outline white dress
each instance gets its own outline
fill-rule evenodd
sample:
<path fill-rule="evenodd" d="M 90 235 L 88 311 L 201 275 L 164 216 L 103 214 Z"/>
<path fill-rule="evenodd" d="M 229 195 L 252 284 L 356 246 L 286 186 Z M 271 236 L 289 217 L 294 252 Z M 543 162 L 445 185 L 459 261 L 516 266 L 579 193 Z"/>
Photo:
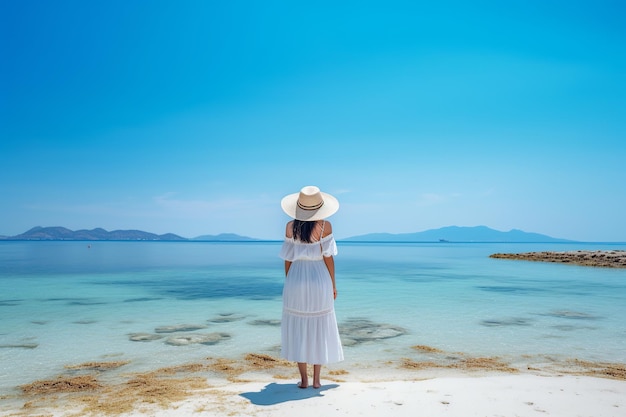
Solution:
<path fill-rule="evenodd" d="M 285 281 L 283 292 L 283 309 L 281 327 L 282 344 L 281 356 L 290 361 L 321 365 L 342 361 L 344 357 L 335 314 L 332 279 L 322 257 L 337 255 L 337 245 L 331 233 L 317 242 L 307 243 L 291 238 L 285 238 L 280 254 L 281 259 L 292 262 Z"/>

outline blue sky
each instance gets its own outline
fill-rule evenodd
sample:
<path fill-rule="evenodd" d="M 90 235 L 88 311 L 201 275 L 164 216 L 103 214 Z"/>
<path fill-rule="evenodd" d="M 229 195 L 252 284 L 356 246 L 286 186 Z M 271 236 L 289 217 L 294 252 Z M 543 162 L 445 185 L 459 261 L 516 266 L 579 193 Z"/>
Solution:
<path fill-rule="evenodd" d="M 484 225 L 504 231 L 514 228 L 568 239 L 588 241 L 626 241 L 626 8 L 622 1 L 469 1 L 406 2 L 146 1 L 0 1 L 0 235 L 16 235 L 34 226 L 63 226 L 73 229 L 136 229 L 191 237 L 226 232 L 267 239 L 281 238 L 287 218 L 280 209 L 280 198 L 311 183 L 337 196 L 342 208 L 331 220 L 338 238 L 374 232 L 407 233 L 452 225 L 467 226 Z"/>

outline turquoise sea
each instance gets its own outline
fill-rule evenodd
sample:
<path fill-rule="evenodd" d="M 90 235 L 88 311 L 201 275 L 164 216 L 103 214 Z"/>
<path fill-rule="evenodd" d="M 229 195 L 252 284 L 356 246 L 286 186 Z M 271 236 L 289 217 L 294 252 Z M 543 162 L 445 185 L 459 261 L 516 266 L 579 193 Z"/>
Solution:
<path fill-rule="evenodd" d="M 281 242 L 229 243 L 187 242 L 0 242 L 0 396 L 15 393 L 18 385 L 59 375 L 67 365 L 96 361 L 129 360 L 126 371 L 151 369 L 213 357 L 239 358 L 251 351 L 279 356 L 281 296 L 284 269 L 278 254 Z M 341 328 L 359 322 L 361 336 L 369 334 L 382 338 L 362 339 L 345 347 L 346 360 L 341 366 L 383 363 L 415 354 L 414 345 L 425 345 L 449 352 L 460 352 L 473 356 L 498 356 L 512 363 L 530 364 L 570 358 L 626 363 L 626 270 L 495 259 L 489 258 L 490 253 L 590 249 L 626 249 L 626 244 L 400 243 L 340 243 L 336 262 L 338 293 L 336 312 Z M 187 336 L 213 334 L 205 343 L 177 344 Z"/>

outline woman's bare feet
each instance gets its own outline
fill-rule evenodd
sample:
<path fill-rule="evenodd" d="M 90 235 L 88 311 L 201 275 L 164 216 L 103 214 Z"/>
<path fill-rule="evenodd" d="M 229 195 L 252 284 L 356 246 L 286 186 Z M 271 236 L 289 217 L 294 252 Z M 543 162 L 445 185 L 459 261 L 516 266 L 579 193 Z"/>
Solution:
<path fill-rule="evenodd" d="M 301 379 L 301 380 L 298 384 L 298 388 L 304 389 L 308 387 L 308 383 L 307 364 L 305 363 L 298 363 L 298 368 L 300 373 Z"/>
<path fill-rule="evenodd" d="M 321 374 L 321 365 L 314 365 L 313 386 L 314 389 L 319 389 L 321 386 L 320 376 Z"/>

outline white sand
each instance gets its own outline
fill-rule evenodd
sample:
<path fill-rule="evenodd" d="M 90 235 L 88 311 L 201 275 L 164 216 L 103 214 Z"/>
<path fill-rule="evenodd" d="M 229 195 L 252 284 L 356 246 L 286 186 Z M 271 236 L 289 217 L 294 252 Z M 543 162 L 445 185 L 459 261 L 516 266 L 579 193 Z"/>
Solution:
<path fill-rule="evenodd" d="M 418 381 L 357 382 L 329 383 L 320 390 L 309 389 L 299 390 L 293 382 L 279 381 L 267 382 L 231 383 L 215 387 L 204 394 L 173 405 L 171 409 L 133 414 L 159 417 L 217 415 L 290 417 L 353 416 L 433 417 L 438 416 L 457 417 L 488 416 L 613 417 L 626 416 L 626 381 L 580 376 L 549 376 L 514 375 L 472 377 L 441 377 Z"/>
<path fill-rule="evenodd" d="M 371 372 L 365 371 L 359 374 L 346 374 L 335 382 L 324 379 L 322 389 L 299 389 L 294 379 L 275 378 L 272 371 L 240 375 L 245 382 L 233 382 L 225 377 L 206 379 L 210 387 L 195 391 L 182 402 L 165 403 L 166 408 L 150 402 L 137 402 L 132 413 L 120 414 L 124 417 L 245 416 L 273 417 L 368 416 L 417 417 L 529 417 L 533 416 L 554 417 L 626 417 L 626 381 L 588 376 L 550 374 L 549 376 L 532 373 L 510 373 L 420 372 L 421 379 L 413 372 L 390 369 Z M 92 415 L 82 409 L 81 402 L 69 401 L 61 394 L 59 401 L 27 407 L 0 407 L 0 416 L 33 416 L 72 417 Z M 157 389 L 154 399 L 163 398 Z"/>

